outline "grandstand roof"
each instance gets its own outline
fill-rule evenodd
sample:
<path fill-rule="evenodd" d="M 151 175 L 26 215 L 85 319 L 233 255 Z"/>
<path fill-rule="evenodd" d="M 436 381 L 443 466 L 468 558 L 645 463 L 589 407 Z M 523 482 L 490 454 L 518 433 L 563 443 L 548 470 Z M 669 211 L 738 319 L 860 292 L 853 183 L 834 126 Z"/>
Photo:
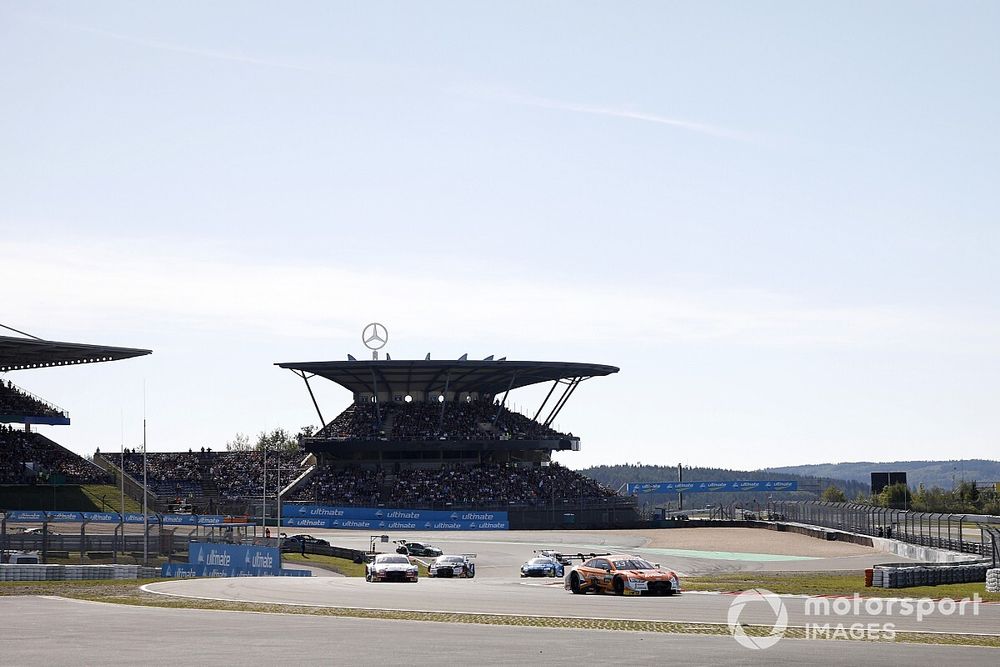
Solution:
<path fill-rule="evenodd" d="M 376 390 L 407 394 L 417 391 L 424 392 L 444 391 L 447 382 L 449 392 L 476 392 L 495 395 L 508 390 L 548 381 L 610 375 L 619 371 L 617 367 L 597 364 L 577 363 L 463 359 L 446 361 L 430 360 L 369 360 L 347 361 L 295 362 L 276 363 L 279 367 L 320 376 L 340 384 L 353 393 L 375 393 Z"/>
<path fill-rule="evenodd" d="M 38 368 L 118 360 L 151 354 L 151 350 L 43 340 L 35 338 L 0 336 L 0 372 L 32 368 Z"/>

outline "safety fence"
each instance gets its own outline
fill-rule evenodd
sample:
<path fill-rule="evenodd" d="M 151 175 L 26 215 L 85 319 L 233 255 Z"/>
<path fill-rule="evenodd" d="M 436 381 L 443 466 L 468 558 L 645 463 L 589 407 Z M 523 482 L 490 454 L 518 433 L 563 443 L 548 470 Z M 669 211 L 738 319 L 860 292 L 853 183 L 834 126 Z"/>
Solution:
<path fill-rule="evenodd" d="M 886 538 L 926 547 L 980 555 L 987 558 L 995 559 L 1000 536 L 1000 517 L 985 515 L 963 515 L 943 513 L 928 513 L 849 503 L 827 503 L 819 501 L 770 501 L 761 517 L 812 525 L 879 538 Z"/>

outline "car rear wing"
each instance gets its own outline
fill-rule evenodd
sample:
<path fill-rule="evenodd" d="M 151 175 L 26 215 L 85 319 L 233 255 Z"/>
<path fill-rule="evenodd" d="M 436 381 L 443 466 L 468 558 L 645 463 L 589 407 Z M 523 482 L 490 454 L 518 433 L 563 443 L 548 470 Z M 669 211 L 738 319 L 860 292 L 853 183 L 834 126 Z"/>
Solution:
<path fill-rule="evenodd" d="M 562 558 L 569 560 L 578 560 L 583 561 L 592 558 L 607 556 L 612 555 L 609 553 L 580 553 L 576 554 L 561 554 Z"/>

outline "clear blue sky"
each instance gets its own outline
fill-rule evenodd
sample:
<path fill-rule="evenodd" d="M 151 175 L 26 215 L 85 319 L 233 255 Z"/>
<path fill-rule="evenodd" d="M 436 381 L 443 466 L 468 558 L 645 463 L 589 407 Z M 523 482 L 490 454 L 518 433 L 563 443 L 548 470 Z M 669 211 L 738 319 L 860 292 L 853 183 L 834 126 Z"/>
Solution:
<path fill-rule="evenodd" d="M 619 365 L 622 373 L 581 386 L 557 424 L 583 437 L 583 451 L 560 458 L 573 467 L 620 461 L 741 467 L 868 459 L 995 457 L 1000 449 L 1000 261 L 999 4 L 992 2 L 658 2 L 72 3 L 0 1 L 0 201 L 2 321 L 43 337 L 153 348 L 149 358 L 99 366 L 11 373 L 8 378 L 70 410 L 74 425 L 45 431 L 81 454 L 120 446 L 123 418 L 129 446 L 139 438 L 145 381 L 151 449 L 221 448 L 233 433 L 316 422 L 301 381 L 271 363 L 359 356 L 361 326 L 374 319 L 388 324 L 394 358 L 504 355 L 513 359 L 584 361 Z M 348 404 L 347 392 L 330 387 L 323 395 L 328 418 Z M 528 390 L 513 400 L 527 406 L 536 396 Z"/>

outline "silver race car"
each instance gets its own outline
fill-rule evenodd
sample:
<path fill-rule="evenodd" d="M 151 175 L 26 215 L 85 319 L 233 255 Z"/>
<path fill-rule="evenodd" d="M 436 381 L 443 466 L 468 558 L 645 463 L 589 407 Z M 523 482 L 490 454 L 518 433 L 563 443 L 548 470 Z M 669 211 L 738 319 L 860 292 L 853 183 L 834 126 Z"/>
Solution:
<path fill-rule="evenodd" d="M 462 554 L 458 555 L 443 555 L 438 557 L 428 565 L 428 577 L 435 578 L 450 578 L 454 577 L 471 578 L 475 577 L 475 563 L 470 559 L 475 558 L 476 554 Z"/>

